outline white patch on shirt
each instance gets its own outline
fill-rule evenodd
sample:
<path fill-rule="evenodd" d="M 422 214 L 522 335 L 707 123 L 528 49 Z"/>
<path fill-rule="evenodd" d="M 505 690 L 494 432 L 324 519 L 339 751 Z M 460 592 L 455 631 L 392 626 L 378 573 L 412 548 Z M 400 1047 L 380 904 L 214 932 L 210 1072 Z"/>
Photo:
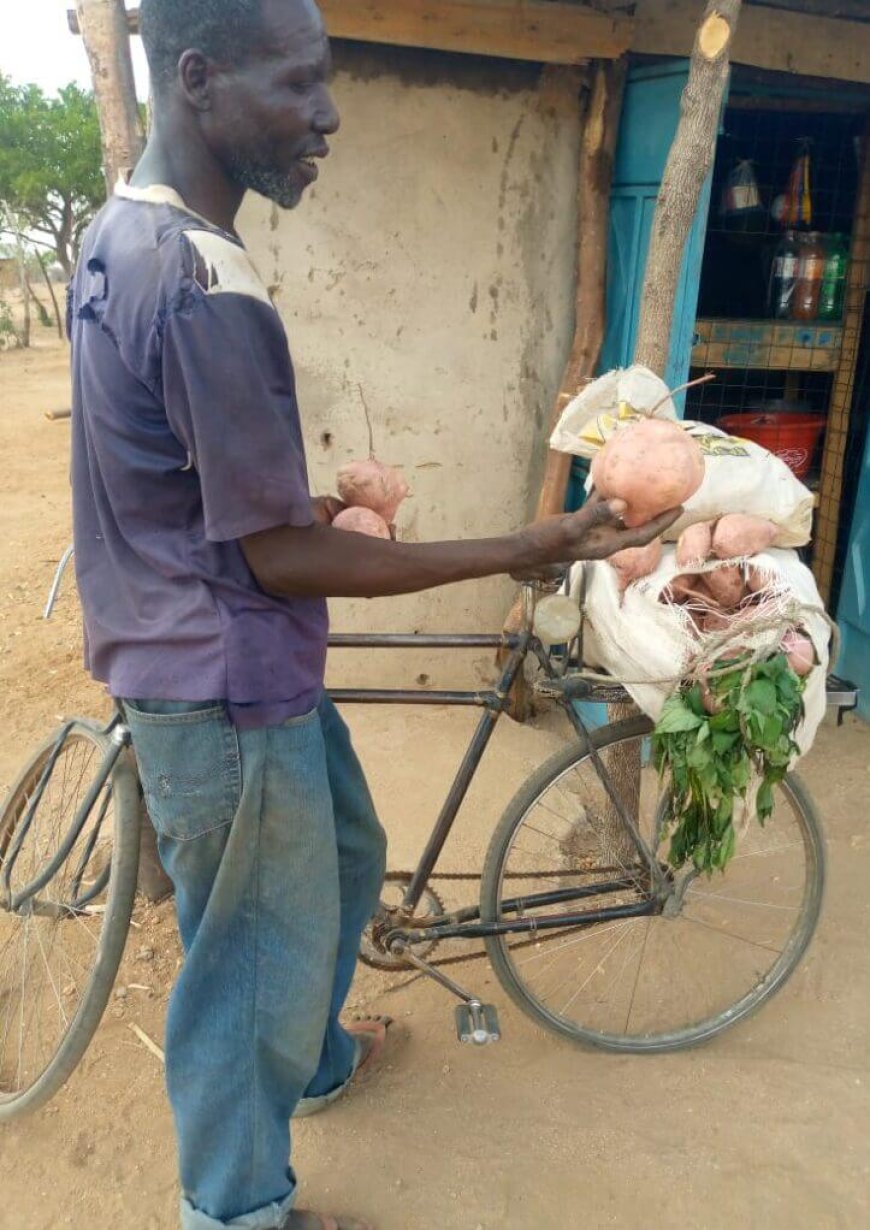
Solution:
<path fill-rule="evenodd" d="M 190 208 L 176 190 L 166 185 L 155 184 L 144 187 L 135 187 L 125 183 L 123 179 L 119 178 L 115 186 L 114 195 L 125 199 L 148 204 L 168 204 L 199 219 L 204 222 L 208 220 Z"/>
<path fill-rule="evenodd" d="M 229 293 L 244 295 L 261 301 L 271 306 L 272 302 L 268 292 L 245 249 L 219 233 L 202 230 L 186 230 L 185 235 L 203 262 L 207 281 L 201 287 L 208 295 Z"/>

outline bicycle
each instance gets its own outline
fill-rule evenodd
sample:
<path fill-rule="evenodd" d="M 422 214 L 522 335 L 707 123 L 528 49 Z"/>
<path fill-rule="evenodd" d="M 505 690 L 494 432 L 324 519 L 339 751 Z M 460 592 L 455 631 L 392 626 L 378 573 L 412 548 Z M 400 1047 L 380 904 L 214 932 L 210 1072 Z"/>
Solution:
<path fill-rule="evenodd" d="M 457 1030 L 461 1041 L 484 1044 L 500 1037 L 497 1011 L 445 973 L 432 953 L 439 941 L 481 941 L 503 989 L 520 1009 L 553 1033 L 612 1051 L 647 1053 L 678 1049 L 710 1039 L 764 1004 L 792 975 L 812 938 L 819 916 L 824 878 L 824 846 L 814 803 L 793 774 L 779 786 L 776 810 L 765 826 L 747 826 L 729 868 L 711 880 L 669 867 L 664 850 L 666 789 L 648 760 L 652 723 L 643 715 L 591 730 L 577 702 L 625 703 L 624 689 L 589 678 L 569 646 L 548 652 L 532 632 L 534 590 L 526 585 L 524 626 L 514 635 L 410 634 L 332 635 L 333 648 L 501 649 L 506 656 L 497 684 L 491 690 L 338 689 L 331 692 L 336 703 L 391 703 L 481 707 L 483 713 L 414 871 L 388 873 L 383 900 L 363 939 L 360 958 L 383 970 L 421 970 L 458 997 Z M 73 718 L 51 734 L 23 768 L 0 814 L 0 1121 L 39 1108 L 57 1092 L 82 1058 L 105 1009 L 125 946 L 136 888 L 141 798 L 128 729 L 118 711 L 107 725 Z M 482 871 L 444 877 L 480 879 L 479 900 L 448 913 L 431 885 L 438 859 L 515 681 L 530 656 L 538 665 L 537 691 L 562 708 L 576 736 L 529 777 L 509 804 L 491 837 Z M 848 709 L 855 695 L 837 680 L 833 703 Z"/>

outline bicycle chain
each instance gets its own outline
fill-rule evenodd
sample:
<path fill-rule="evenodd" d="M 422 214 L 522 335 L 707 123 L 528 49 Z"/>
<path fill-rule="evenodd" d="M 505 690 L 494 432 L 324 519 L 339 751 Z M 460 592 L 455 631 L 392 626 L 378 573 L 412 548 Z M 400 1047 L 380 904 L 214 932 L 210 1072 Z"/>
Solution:
<path fill-rule="evenodd" d="M 428 961 L 433 967 L 452 965 L 487 958 L 486 949 L 476 952 L 459 954 Z M 430 873 L 429 880 L 450 880 L 463 881 L 480 880 L 483 873 L 463 872 Z M 410 881 L 414 872 L 394 870 L 386 873 L 384 881 Z M 516 879 L 530 879 L 539 878 L 544 873 L 532 871 L 511 873 L 505 878 Z M 540 936 L 524 941 L 520 941 L 513 946 L 516 949 L 537 943 Z M 433 952 L 442 941 L 436 940 L 431 951 Z M 416 978 L 425 976 L 421 971 L 412 976 Z M 413 967 L 406 967 L 406 972 L 410 973 Z"/>

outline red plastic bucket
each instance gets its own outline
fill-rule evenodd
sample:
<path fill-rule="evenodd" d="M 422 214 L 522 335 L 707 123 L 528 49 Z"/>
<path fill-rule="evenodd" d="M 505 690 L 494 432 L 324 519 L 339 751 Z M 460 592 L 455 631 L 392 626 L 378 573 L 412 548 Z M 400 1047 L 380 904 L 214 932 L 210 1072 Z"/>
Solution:
<path fill-rule="evenodd" d="M 716 426 L 732 435 L 753 441 L 782 459 L 798 478 L 803 478 L 809 470 L 818 441 L 826 423 L 825 416 L 800 413 L 770 413 L 749 412 L 726 415 L 717 419 Z"/>

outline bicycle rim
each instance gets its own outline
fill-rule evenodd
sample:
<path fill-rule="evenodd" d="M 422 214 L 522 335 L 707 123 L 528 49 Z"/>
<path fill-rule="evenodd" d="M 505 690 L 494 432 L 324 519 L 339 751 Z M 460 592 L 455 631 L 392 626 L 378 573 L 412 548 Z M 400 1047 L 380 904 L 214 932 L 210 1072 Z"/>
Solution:
<path fill-rule="evenodd" d="M 646 1053 L 676 1049 L 707 1040 L 747 1016 L 782 986 L 799 962 L 813 934 L 820 911 L 824 873 L 823 845 L 812 801 L 794 775 L 778 788 L 774 813 L 763 829 L 754 818 L 745 821 L 734 858 L 724 872 L 692 881 L 677 914 L 624 918 L 540 933 L 531 946 L 526 935 L 501 935 L 487 940 L 490 959 L 504 987 L 519 1006 L 541 1024 L 562 1035 L 611 1050 Z M 637 905 L 648 897 L 648 875 L 622 826 L 616 821 L 592 758 L 569 748 L 553 757 L 518 794 L 504 815 L 490 845 L 482 884 L 481 911 L 486 920 L 515 919 L 520 911 L 509 903 L 518 895 L 511 876 L 523 876 L 523 897 L 549 890 L 626 882 L 622 890 L 589 897 L 569 908 L 586 910 Z M 641 834 L 664 862 L 668 842 L 660 836 L 662 789 L 648 756 L 649 720 L 640 718 L 595 732 L 594 741 L 606 766 L 632 750 L 643 764 L 637 813 Z M 567 906 L 535 906 L 523 905 L 523 917 L 540 919 Z"/>
<path fill-rule="evenodd" d="M 32 897 L 33 909 L 17 914 L 0 905 L 0 1121 L 39 1108 L 59 1089 L 83 1055 L 104 1010 L 123 950 L 135 891 L 139 841 L 137 784 L 130 758 L 125 751 L 104 784 L 72 849 L 47 884 Z M 12 894 L 29 884 L 51 863 L 102 766 L 107 744 L 90 723 L 73 722 L 27 828 L 27 817 L 60 733 L 56 731 L 27 764 L 0 813 L 0 878 L 9 869 Z M 0 901 L 6 902 L 6 885 L 0 888 Z"/>

